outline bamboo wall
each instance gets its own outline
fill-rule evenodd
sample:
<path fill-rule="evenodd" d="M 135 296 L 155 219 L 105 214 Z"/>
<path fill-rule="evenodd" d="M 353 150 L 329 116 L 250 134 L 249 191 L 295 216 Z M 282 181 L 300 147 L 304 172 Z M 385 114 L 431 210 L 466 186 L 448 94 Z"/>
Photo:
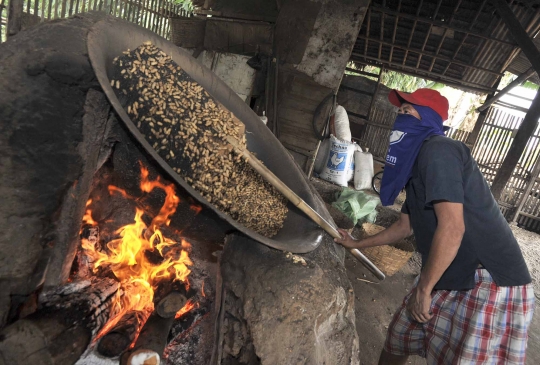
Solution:
<path fill-rule="evenodd" d="M 6 36 L 7 16 L 7 0 L 0 0 L 0 43 L 5 41 Z"/>
<path fill-rule="evenodd" d="M 43 21 L 66 18 L 75 14 L 91 11 L 102 11 L 114 16 L 124 19 L 149 29 L 165 38 L 170 39 L 170 17 L 189 16 L 182 6 L 173 1 L 167 0 L 24 0 L 22 24 L 24 29 Z M 7 13 L 8 4 L 10 0 L 0 0 L 1 30 L 2 37 L 0 41 L 5 41 L 6 37 Z"/>
<path fill-rule="evenodd" d="M 522 155 L 513 173 L 500 197 L 499 204 L 506 217 L 510 219 L 515 213 L 516 208 L 524 198 L 525 203 L 518 216 L 517 222 L 528 229 L 540 232 L 540 175 L 532 176 L 534 167 L 540 157 L 540 125 L 538 125 L 530 138 Z M 510 114 L 498 108 L 491 108 L 488 113 L 472 152 L 479 166 L 487 181 L 491 183 L 496 173 L 500 167 L 513 141 L 516 132 L 524 119 Z M 527 184 L 534 180 L 532 189 L 528 196 L 524 196 Z"/>
<path fill-rule="evenodd" d="M 375 106 L 372 110 L 370 120 L 366 122 L 364 132 L 359 140 L 357 140 L 359 145 L 363 147 L 368 147 L 375 159 L 384 162 L 388 150 L 389 138 L 395 118 L 397 114 L 393 109 L 383 108 L 379 108 Z"/>

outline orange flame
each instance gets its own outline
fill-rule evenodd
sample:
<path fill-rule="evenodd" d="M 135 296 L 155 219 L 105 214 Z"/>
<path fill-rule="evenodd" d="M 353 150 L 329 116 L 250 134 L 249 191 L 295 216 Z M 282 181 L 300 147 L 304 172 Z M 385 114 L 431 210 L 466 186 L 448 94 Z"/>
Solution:
<path fill-rule="evenodd" d="M 197 205 L 192 204 L 191 206 L 190 204 L 190 209 L 194 211 L 196 215 L 199 214 L 202 209 L 202 207 Z"/>
<path fill-rule="evenodd" d="M 149 171 L 145 167 L 141 166 L 141 180 L 140 187 L 142 191 L 149 193 L 155 188 L 160 188 L 166 192 L 165 202 L 161 209 L 159 213 L 153 220 L 151 224 L 151 228 L 159 227 L 163 225 L 169 226 L 170 222 L 169 216 L 173 214 L 176 210 L 178 204 L 180 200 L 175 194 L 174 184 L 166 185 L 161 183 L 159 177 L 156 181 L 151 181 L 148 179 Z"/>
<path fill-rule="evenodd" d="M 181 281 L 187 286 L 187 278 L 191 271 L 188 267 L 193 264 L 188 255 L 187 250 L 192 246 L 183 240 L 179 243 L 165 237 L 159 228 L 162 224 L 169 225 L 170 217 L 174 213 L 180 200 L 175 194 L 174 186 L 164 184 L 158 180 L 152 182 L 148 178 L 148 170 L 141 166 L 141 189 L 145 192 L 149 192 L 156 188 L 162 188 L 166 193 L 165 202 L 159 213 L 152 221 L 151 226 L 147 227 L 142 218 L 144 212 L 137 207 L 133 223 L 123 226 L 115 232 L 121 237 L 108 243 L 106 252 L 99 251 L 87 240 L 82 239 L 82 246 L 86 255 L 90 257 L 95 273 L 100 267 L 110 269 L 120 282 L 120 288 L 114 301 L 111 319 L 100 332 L 99 337 L 108 332 L 124 314 L 130 311 L 153 311 L 154 291 L 161 280 Z M 159 252 L 163 261 L 157 263 L 148 259 L 146 252 L 153 252 L 156 248 Z M 120 192 L 123 196 L 123 190 L 109 186 L 109 193 Z M 163 248 L 174 245 L 182 250 L 169 250 L 165 252 Z M 91 220 L 91 215 L 87 211 L 87 214 Z"/>
<path fill-rule="evenodd" d="M 109 185 L 108 188 L 109 194 L 111 195 L 115 192 L 117 192 L 125 198 L 129 198 L 129 197 L 125 190 L 112 185 Z"/>
<path fill-rule="evenodd" d="M 187 313 L 197 306 L 198 309 L 199 303 L 195 303 L 191 300 L 193 299 L 189 299 L 182 309 L 181 309 L 176 313 L 175 318 L 176 319 L 180 318 L 181 317 L 186 313 Z"/>
<path fill-rule="evenodd" d="M 91 214 L 93 212 L 89 209 L 87 209 L 82 219 L 83 223 L 88 225 L 95 226 L 97 225 L 97 222 L 94 221 Z M 86 208 L 87 208 L 91 205 L 92 201 L 92 199 L 88 199 L 88 200 L 86 203 Z"/>

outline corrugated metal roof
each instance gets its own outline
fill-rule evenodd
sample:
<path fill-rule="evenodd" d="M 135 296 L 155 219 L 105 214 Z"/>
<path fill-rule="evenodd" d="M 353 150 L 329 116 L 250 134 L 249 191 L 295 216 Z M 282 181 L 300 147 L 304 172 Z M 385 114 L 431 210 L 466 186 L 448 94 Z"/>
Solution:
<path fill-rule="evenodd" d="M 507 71 L 512 73 L 516 75 L 520 75 L 524 73 L 532 67 L 531 63 L 529 61 L 525 55 L 521 51 L 518 56 L 514 59 L 508 68 Z M 535 72 L 528 80 L 539 85 L 540 85 L 540 78 Z M 540 38 L 538 37 L 533 40 L 537 48 L 540 50 Z"/>
<path fill-rule="evenodd" d="M 372 0 L 359 34 L 350 59 L 360 63 L 384 65 L 388 69 L 404 72 L 472 91 L 481 92 L 492 92 L 495 88 L 498 79 L 520 52 L 518 47 L 504 23 L 498 16 L 494 6 L 487 0 Z M 530 35 L 536 35 L 540 27 L 540 13 L 538 5 L 521 2 L 512 2 L 511 6 L 516 16 Z"/>

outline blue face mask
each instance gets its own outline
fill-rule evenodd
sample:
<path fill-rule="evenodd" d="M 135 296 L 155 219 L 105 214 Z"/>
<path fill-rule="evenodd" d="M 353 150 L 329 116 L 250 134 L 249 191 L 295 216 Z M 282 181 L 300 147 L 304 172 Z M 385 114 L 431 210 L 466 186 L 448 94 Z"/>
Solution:
<path fill-rule="evenodd" d="M 412 169 L 424 140 L 433 135 L 444 135 L 443 128 L 443 122 L 441 116 L 429 107 L 414 105 L 414 107 L 421 117 L 421 121 L 412 115 L 404 114 L 399 114 L 396 118 L 390 138 L 388 152 L 386 158 L 385 168 L 381 185 L 381 201 L 384 206 L 392 205 L 399 193 L 405 186 L 412 174 Z"/>

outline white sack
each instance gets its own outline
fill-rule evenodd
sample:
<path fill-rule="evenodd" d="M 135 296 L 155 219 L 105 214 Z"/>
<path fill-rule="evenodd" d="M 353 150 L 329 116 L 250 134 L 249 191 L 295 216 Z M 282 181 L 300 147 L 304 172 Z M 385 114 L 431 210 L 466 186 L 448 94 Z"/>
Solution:
<path fill-rule="evenodd" d="M 351 163 L 349 167 L 347 178 L 348 183 L 349 182 L 353 180 L 355 169 L 355 160 L 354 155 L 353 153 L 353 158 L 351 159 Z M 361 147 L 355 142 L 353 142 L 354 146 L 354 151 L 362 151 Z"/>
<path fill-rule="evenodd" d="M 347 141 L 342 141 L 331 135 L 330 138 L 330 147 L 327 159 L 327 162 L 320 175 L 322 179 L 329 181 L 342 186 L 347 186 L 348 179 L 350 171 L 351 162 L 354 158 L 355 144 Z"/>
<path fill-rule="evenodd" d="M 348 115 L 344 107 L 337 105 L 335 113 L 334 122 L 336 137 L 341 140 L 350 142 L 352 139 Z"/>
<path fill-rule="evenodd" d="M 367 151 L 365 152 L 358 152 L 358 151 L 354 153 L 355 166 L 354 175 L 354 188 L 357 190 L 370 189 L 372 180 L 374 175 L 374 170 L 373 157 L 371 153 Z"/>

